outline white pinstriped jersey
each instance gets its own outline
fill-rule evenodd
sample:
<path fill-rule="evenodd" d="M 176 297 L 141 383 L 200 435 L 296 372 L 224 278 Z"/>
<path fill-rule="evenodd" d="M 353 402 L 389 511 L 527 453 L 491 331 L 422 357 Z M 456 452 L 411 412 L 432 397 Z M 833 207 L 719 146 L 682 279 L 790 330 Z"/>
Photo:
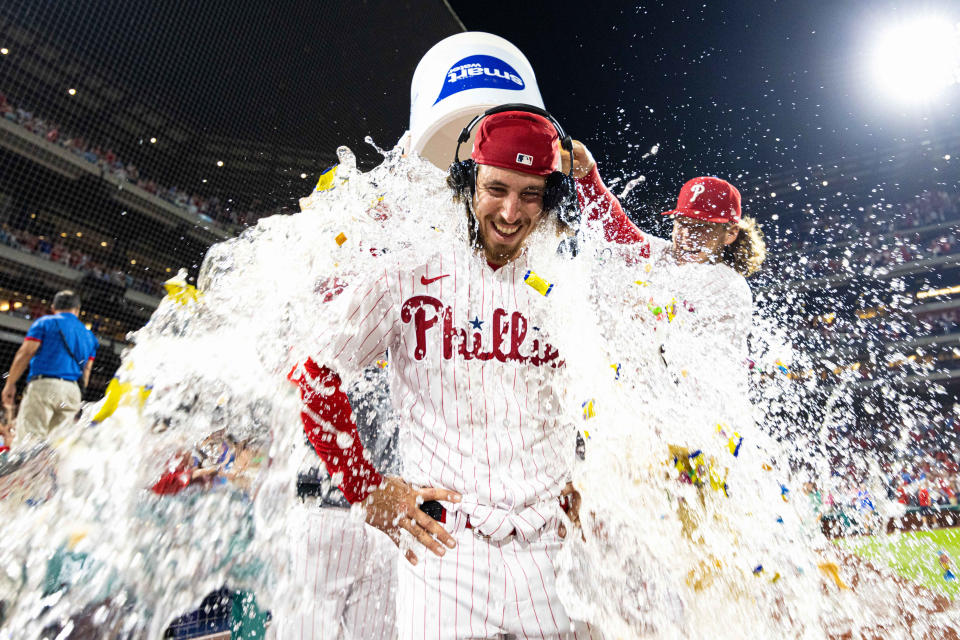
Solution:
<path fill-rule="evenodd" d="M 575 451 L 575 428 L 561 415 L 564 369 L 562 357 L 549 342 L 550 305 L 550 301 L 523 281 L 529 262 L 525 255 L 495 271 L 479 256 L 462 249 L 437 254 L 417 269 L 386 269 L 366 283 L 354 286 L 351 297 L 339 301 L 344 315 L 317 344 L 323 345 L 314 360 L 344 374 L 375 362 L 389 348 L 391 397 L 401 424 L 399 447 L 404 479 L 415 485 L 444 487 L 462 493 L 460 505 L 444 505 L 464 512 L 481 532 L 497 539 L 516 529 L 520 535 L 531 534 L 561 515 L 556 498 L 570 477 Z"/>

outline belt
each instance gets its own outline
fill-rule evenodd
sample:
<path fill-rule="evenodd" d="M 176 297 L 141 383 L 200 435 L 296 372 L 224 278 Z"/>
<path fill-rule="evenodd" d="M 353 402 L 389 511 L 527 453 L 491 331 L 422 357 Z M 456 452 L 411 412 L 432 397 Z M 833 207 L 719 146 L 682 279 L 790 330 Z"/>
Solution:
<path fill-rule="evenodd" d="M 40 379 L 54 379 L 66 381 L 71 382 L 79 383 L 79 379 L 70 379 L 58 376 L 52 376 L 39 374 L 32 377 L 29 381 Z"/>
<path fill-rule="evenodd" d="M 420 506 L 421 510 L 435 520 L 441 523 L 446 523 L 447 519 L 447 511 L 440 502 L 433 500 L 423 502 Z M 558 499 L 562 508 L 565 513 L 569 513 L 571 506 L 568 496 L 560 496 Z M 464 528 L 471 529 L 475 528 L 471 523 L 468 517 Z M 517 534 L 515 529 L 507 536 Z"/>

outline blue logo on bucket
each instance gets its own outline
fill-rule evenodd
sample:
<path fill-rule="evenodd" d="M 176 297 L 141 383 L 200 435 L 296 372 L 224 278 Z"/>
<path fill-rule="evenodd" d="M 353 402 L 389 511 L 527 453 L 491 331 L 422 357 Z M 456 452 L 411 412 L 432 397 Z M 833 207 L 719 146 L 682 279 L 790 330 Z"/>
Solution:
<path fill-rule="evenodd" d="M 525 83 L 516 70 L 505 62 L 493 56 L 479 54 L 464 58 L 453 65 L 446 75 L 446 79 L 439 95 L 434 104 L 438 103 L 446 97 L 465 90 L 480 88 L 490 88 L 512 90 L 521 90 L 525 88 Z"/>

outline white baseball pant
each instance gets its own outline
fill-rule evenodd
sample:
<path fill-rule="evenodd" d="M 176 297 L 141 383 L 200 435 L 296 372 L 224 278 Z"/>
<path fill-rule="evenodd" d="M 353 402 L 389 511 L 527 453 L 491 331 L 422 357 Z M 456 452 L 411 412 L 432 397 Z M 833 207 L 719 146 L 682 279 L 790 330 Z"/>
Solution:
<path fill-rule="evenodd" d="M 418 565 L 414 566 L 403 560 L 398 571 L 397 608 L 398 633 L 400 640 L 525 638 L 567 640 L 599 639 L 600 635 L 583 623 L 570 621 L 556 591 L 554 560 L 561 546 L 556 523 L 552 523 L 539 532 L 538 540 L 523 541 L 512 535 L 501 541 L 493 541 L 465 528 L 466 517 L 458 514 L 445 525 L 457 541 L 456 548 L 447 550 L 442 559 L 417 544 Z"/>
<path fill-rule="evenodd" d="M 396 638 L 395 611 L 396 570 L 398 553 L 396 545 L 384 534 L 350 515 L 348 509 L 312 506 L 305 509 L 307 532 L 305 541 L 294 552 L 292 578 L 301 588 L 300 600 L 294 604 L 296 612 L 287 620 L 275 620 L 277 637 L 286 640 L 392 640 Z"/>

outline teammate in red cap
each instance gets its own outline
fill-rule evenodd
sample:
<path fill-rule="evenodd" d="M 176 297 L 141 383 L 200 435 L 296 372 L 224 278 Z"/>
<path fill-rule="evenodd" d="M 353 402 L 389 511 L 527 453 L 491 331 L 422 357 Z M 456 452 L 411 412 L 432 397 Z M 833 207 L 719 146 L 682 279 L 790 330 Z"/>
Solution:
<path fill-rule="evenodd" d="M 679 194 L 676 208 L 661 214 L 674 216 L 672 239 L 673 256 L 678 263 L 722 263 L 728 265 L 744 277 L 748 277 L 758 270 L 765 256 L 765 246 L 762 235 L 754 219 L 742 217 L 740 192 L 731 184 L 717 177 L 699 177 L 688 181 Z"/>
<path fill-rule="evenodd" d="M 627 217 L 618 201 L 601 180 L 596 163 L 586 147 L 580 141 L 573 141 L 573 171 L 578 183 L 581 204 L 589 220 L 602 221 L 606 240 L 622 244 L 637 244 L 637 254 L 646 259 L 668 250 L 677 264 L 694 263 L 723 263 L 744 277 L 752 276 L 760 267 L 766 255 L 765 241 L 755 219 L 741 215 L 741 203 L 739 191 L 730 183 L 715 177 L 698 177 L 687 182 L 681 190 L 676 208 L 662 214 L 674 216 L 672 242 L 668 245 L 660 239 L 643 234 Z"/>
<path fill-rule="evenodd" d="M 471 159 L 452 166 L 449 182 L 469 217 L 470 245 L 442 248 L 414 270 L 387 266 L 364 282 L 351 283 L 338 302 L 342 315 L 323 345 L 293 376 L 300 384 L 303 407 L 301 415 L 308 437 L 349 501 L 363 504 L 368 522 L 408 548 L 398 576 L 397 618 L 399 638 L 590 637 L 584 626 L 570 621 L 556 593 L 553 560 L 559 551 L 564 523 L 569 524 L 561 498 L 573 471 L 576 429 L 559 408 L 569 404 L 562 395 L 568 386 L 563 356 L 550 343 L 550 332 L 560 321 L 542 301 L 542 294 L 524 281 L 532 266 L 526 244 L 538 227 L 563 231 L 567 225 L 558 205 L 564 201 L 557 128 L 546 118 L 523 110 L 490 114 L 480 121 Z M 364 452 L 338 372 L 355 374 L 390 350 L 390 385 L 394 408 L 402 421 L 398 446 L 403 475 L 383 478 Z"/>

